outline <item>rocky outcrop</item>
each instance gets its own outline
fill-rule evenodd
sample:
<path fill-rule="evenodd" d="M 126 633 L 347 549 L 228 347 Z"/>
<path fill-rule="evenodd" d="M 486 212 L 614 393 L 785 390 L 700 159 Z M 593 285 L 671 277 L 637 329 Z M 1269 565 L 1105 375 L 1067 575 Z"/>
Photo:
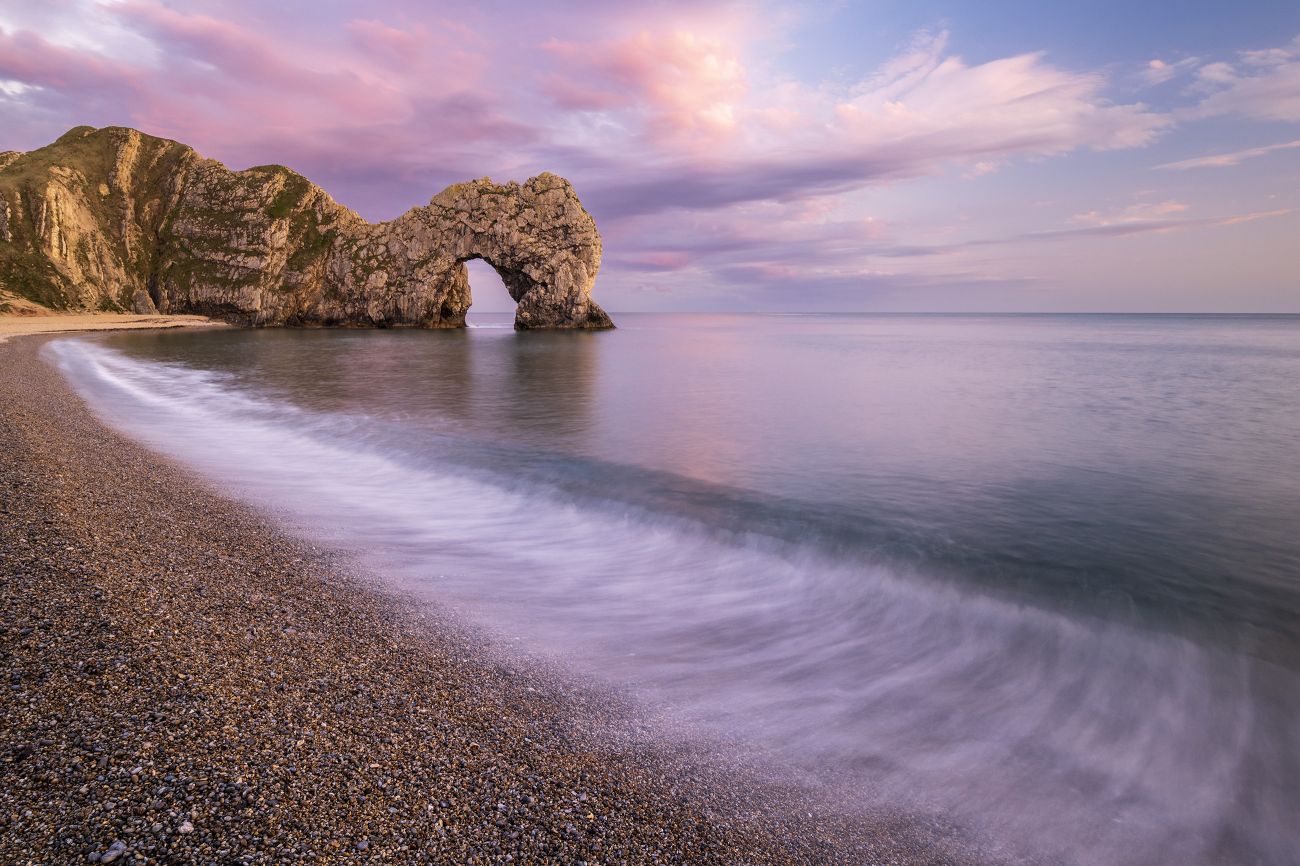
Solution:
<path fill-rule="evenodd" d="M 613 322 L 589 296 L 601 261 L 601 236 L 567 180 L 547 172 L 520 183 L 495 184 L 489 178 L 455 185 L 391 222 L 370 224 L 298 174 L 280 166 L 262 166 L 235 172 L 183 145 L 128 129 L 77 127 L 48 147 L 22 154 L 0 153 L 0 289 L 56 309 L 103 309 L 206 314 L 249 325 L 462 327 L 472 299 L 464 262 L 481 258 L 496 269 L 516 303 L 516 328 L 609 328 Z"/>

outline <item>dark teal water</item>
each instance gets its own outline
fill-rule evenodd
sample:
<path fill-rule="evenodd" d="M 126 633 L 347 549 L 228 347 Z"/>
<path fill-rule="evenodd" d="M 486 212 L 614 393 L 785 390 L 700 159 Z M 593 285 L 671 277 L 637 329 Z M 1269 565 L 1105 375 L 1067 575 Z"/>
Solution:
<path fill-rule="evenodd" d="M 622 316 L 614 333 L 516 334 L 497 316 L 466 332 L 264 331 L 128 334 L 55 342 L 49 352 L 106 419 L 287 517 L 301 529 L 351 548 L 400 583 L 457 607 L 529 652 L 551 654 L 580 671 L 638 691 L 668 718 L 750 741 L 796 772 L 836 771 L 839 797 L 946 813 L 1017 848 L 1087 864 L 1292 863 L 1300 846 L 1300 317 L 1056 316 Z"/>

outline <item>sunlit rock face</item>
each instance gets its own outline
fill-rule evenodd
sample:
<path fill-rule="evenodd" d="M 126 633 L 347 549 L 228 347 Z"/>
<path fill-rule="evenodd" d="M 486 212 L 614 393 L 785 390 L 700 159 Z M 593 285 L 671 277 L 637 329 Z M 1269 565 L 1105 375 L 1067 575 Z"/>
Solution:
<path fill-rule="evenodd" d="M 546 173 L 520 183 L 497 184 L 485 179 L 454 185 L 393 221 L 372 225 L 298 174 L 278 165 L 235 172 L 179 143 L 120 128 L 77 127 L 51 145 L 28 153 L 0 154 L 0 290 L 57 309 L 95 309 L 206 314 L 249 325 L 463 327 L 471 299 L 465 261 L 479 257 L 496 268 L 516 303 L 517 329 L 598 329 L 614 325 L 590 295 L 601 260 L 601 238 L 567 179 Z"/>

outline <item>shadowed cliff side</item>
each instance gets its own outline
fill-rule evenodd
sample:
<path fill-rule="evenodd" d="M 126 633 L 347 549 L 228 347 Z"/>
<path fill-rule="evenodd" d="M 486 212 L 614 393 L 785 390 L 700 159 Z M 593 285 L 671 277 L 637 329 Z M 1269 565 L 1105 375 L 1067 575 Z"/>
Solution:
<path fill-rule="evenodd" d="M 280 166 L 261 166 L 235 172 L 181 144 L 124 128 L 76 127 L 49 146 L 28 153 L 0 152 L 0 308 L 13 295 L 54 309 L 200 313 L 248 325 L 463 327 L 471 298 L 464 262 L 479 257 L 495 267 L 516 303 L 517 329 L 594 329 L 614 327 L 611 319 L 589 296 L 601 259 L 601 236 L 567 180 L 546 172 L 523 183 L 493 184 L 488 178 L 455 185 L 395 220 L 372 225 L 295 172 Z"/>

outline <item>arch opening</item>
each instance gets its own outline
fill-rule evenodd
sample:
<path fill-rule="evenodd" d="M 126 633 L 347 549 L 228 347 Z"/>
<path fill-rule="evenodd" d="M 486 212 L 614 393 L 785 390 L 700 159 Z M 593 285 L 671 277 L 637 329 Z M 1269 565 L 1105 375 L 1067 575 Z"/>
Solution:
<path fill-rule="evenodd" d="M 496 269 L 482 258 L 474 257 L 463 262 L 466 272 L 469 286 L 470 304 L 466 317 L 467 322 L 473 324 L 498 323 L 505 315 L 513 316 L 516 309 L 516 303 L 504 281 Z"/>

